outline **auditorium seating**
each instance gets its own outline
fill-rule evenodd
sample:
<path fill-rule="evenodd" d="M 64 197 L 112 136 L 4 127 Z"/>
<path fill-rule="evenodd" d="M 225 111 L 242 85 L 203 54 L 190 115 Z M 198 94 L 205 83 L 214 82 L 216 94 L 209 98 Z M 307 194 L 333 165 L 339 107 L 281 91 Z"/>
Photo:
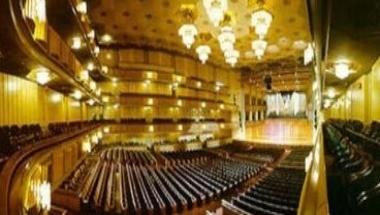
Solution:
<path fill-rule="evenodd" d="M 172 164 L 185 163 L 190 163 L 194 162 L 205 161 L 209 158 L 213 157 L 214 155 L 205 151 L 201 150 L 196 150 L 198 151 L 192 151 L 172 152 L 166 152 L 161 154 L 166 158 L 166 160 L 167 162 Z"/>
<path fill-rule="evenodd" d="M 123 147 L 111 147 L 113 148 L 108 148 L 101 151 L 100 155 L 103 160 L 107 160 L 107 161 L 131 164 L 140 165 L 153 165 L 157 164 L 157 161 L 155 157 L 148 151 L 129 151 L 127 148 Z"/>
<path fill-rule="evenodd" d="M 60 189 L 64 189 L 79 196 L 82 202 L 81 212 L 112 213 L 149 214 L 154 214 L 177 213 L 200 206 L 245 181 L 251 177 L 258 174 L 262 170 L 260 165 L 249 162 L 245 162 L 222 158 L 215 155 L 210 156 L 207 152 L 202 151 L 194 152 L 180 152 L 176 154 L 170 154 L 176 159 L 185 160 L 193 156 L 203 154 L 208 156 L 208 160 L 203 160 L 169 166 L 138 165 L 122 156 L 129 153 L 119 147 L 105 149 L 99 152 L 99 157 L 98 155 L 87 157 L 69 177 L 62 184 Z M 184 159 L 180 158 L 182 155 Z"/>
<path fill-rule="evenodd" d="M 377 123 L 371 123 L 370 127 L 363 126 L 357 121 L 329 120 L 324 125 L 324 134 L 328 157 L 334 160 L 329 169 L 329 175 L 330 187 L 334 187 L 334 189 L 329 189 L 330 202 L 345 202 L 349 206 L 349 214 L 377 214 L 380 208 L 377 203 L 380 201 L 380 167 L 378 163 L 373 157 L 373 151 L 369 150 L 368 146 L 374 144 L 365 140 L 370 140 L 375 136 Z M 339 204 L 333 204 L 334 210 L 342 212 L 348 209 L 339 207 Z M 357 132 L 354 136 L 352 132 Z M 342 190 L 344 186 L 344 192 Z"/>
<path fill-rule="evenodd" d="M 292 149 L 289 155 L 280 163 L 279 167 L 289 168 L 304 169 L 305 167 L 305 159 L 309 154 L 311 149 L 309 148 L 304 149 L 300 148 L 302 149 Z"/>
<path fill-rule="evenodd" d="M 301 170 L 282 168 L 277 168 L 266 177 L 260 180 L 257 184 L 250 188 L 245 192 L 233 198 L 230 202 L 233 206 L 246 213 L 258 215 L 274 215 L 287 214 L 285 215 L 297 214 L 298 203 L 305 175 L 305 171 Z"/>

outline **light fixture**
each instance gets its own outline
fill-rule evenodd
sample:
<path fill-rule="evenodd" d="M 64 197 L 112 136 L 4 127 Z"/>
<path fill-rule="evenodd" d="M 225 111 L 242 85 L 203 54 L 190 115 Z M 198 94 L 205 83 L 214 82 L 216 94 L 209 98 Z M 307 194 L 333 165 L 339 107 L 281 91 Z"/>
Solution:
<path fill-rule="evenodd" d="M 94 53 L 97 57 L 100 52 L 100 48 L 97 46 L 95 46 L 94 49 Z"/>
<path fill-rule="evenodd" d="M 95 93 L 98 97 L 99 96 L 101 95 L 101 90 L 102 89 L 98 88 Z"/>
<path fill-rule="evenodd" d="M 224 17 L 224 13 L 227 11 L 228 7 L 227 0 L 203 0 L 203 4 L 205 8 L 207 14 L 210 20 L 216 28 L 219 24 L 223 19 Z"/>
<path fill-rule="evenodd" d="M 87 65 L 87 70 L 91 71 L 95 69 L 94 63 L 93 62 L 89 62 Z"/>
<path fill-rule="evenodd" d="M 82 98 L 82 94 L 79 90 L 75 90 L 73 94 L 72 95 L 75 99 L 80 100 Z"/>
<path fill-rule="evenodd" d="M 110 132 L 110 128 L 107 126 L 108 127 L 104 127 L 103 131 L 105 132 L 103 133 L 107 133 L 106 134 Z"/>
<path fill-rule="evenodd" d="M 51 207 L 51 185 L 49 182 L 45 181 L 38 185 L 37 192 L 37 201 L 39 205 L 40 208 L 45 211 L 49 211 Z"/>
<path fill-rule="evenodd" d="M 199 59 L 202 63 L 203 65 L 208 59 L 209 55 L 211 52 L 211 50 L 209 46 L 207 45 L 201 45 L 197 47 L 196 51 L 198 55 Z"/>
<path fill-rule="evenodd" d="M 177 106 L 182 106 L 182 100 L 177 100 Z"/>
<path fill-rule="evenodd" d="M 108 34 L 104 34 L 101 38 L 101 42 L 105 43 L 109 43 L 112 42 L 112 36 Z"/>
<path fill-rule="evenodd" d="M 101 131 L 100 129 L 97 133 L 97 135 L 98 139 L 102 139 L 103 137 L 102 129 Z"/>
<path fill-rule="evenodd" d="M 228 26 L 225 26 L 221 28 L 221 32 L 219 36 L 218 35 L 218 40 L 220 44 L 220 47 L 223 52 L 229 51 L 234 49 L 234 47 L 233 47 L 236 40 L 236 38 L 233 31 L 232 27 Z"/>
<path fill-rule="evenodd" d="M 96 82 L 94 81 L 90 81 L 89 86 L 90 90 L 95 91 L 96 89 Z"/>
<path fill-rule="evenodd" d="M 91 143 L 87 140 L 86 140 L 82 142 L 82 152 L 89 153 L 91 152 Z"/>
<path fill-rule="evenodd" d="M 148 129 L 150 133 L 151 132 L 154 132 L 154 126 L 153 125 L 149 125 Z"/>
<path fill-rule="evenodd" d="M 95 32 L 92 28 L 92 31 L 91 29 L 89 33 L 87 33 L 87 37 L 91 39 L 95 39 Z"/>
<path fill-rule="evenodd" d="M 87 3 L 85 1 L 81 1 L 83 2 L 78 3 L 76 7 L 76 9 L 79 13 L 86 14 L 87 12 Z"/>
<path fill-rule="evenodd" d="M 205 108 L 206 107 L 206 103 L 204 102 L 202 102 L 201 105 L 202 108 Z"/>
<path fill-rule="evenodd" d="M 220 90 L 220 86 L 218 85 L 215 86 L 215 91 L 219 91 Z"/>
<path fill-rule="evenodd" d="M 101 67 L 103 72 L 106 74 L 107 74 L 109 70 L 108 66 L 103 66 Z"/>
<path fill-rule="evenodd" d="M 108 103 L 110 100 L 108 96 L 103 96 L 102 99 L 103 102 Z"/>
<path fill-rule="evenodd" d="M 84 70 L 82 71 L 81 71 L 79 75 L 79 79 L 82 81 L 88 81 L 89 79 L 89 74 L 88 70 Z"/>
<path fill-rule="evenodd" d="M 252 45 L 252 49 L 255 51 L 255 55 L 256 55 L 258 59 L 261 59 L 263 56 L 265 52 L 267 46 L 267 42 L 266 41 L 261 39 L 256 39 L 258 40 L 254 40 L 251 45 Z"/>
<path fill-rule="evenodd" d="M 307 46 L 307 47 L 304 51 L 304 65 L 307 65 L 312 62 L 314 55 L 313 49 L 311 44 L 310 42 Z"/>
<path fill-rule="evenodd" d="M 71 48 L 76 50 L 81 48 L 82 46 L 82 42 L 81 37 L 77 36 L 72 38 L 72 43 Z"/>
<path fill-rule="evenodd" d="M 240 53 L 236 50 L 229 50 L 231 51 L 227 51 L 224 53 L 225 57 L 226 63 L 230 64 L 233 68 L 237 62 L 238 57 L 239 59 Z"/>
<path fill-rule="evenodd" d="M 119 104 L 114 104 L 113 108 L 116 109 L 120 108 L 119 107 Z"/>
<path fill-rule="evenodd" d="M 348 62 L 344 61 L 339 61 L 334 64 L 334 70 L 336 77 L 337 77 L 342 80 L 346 78 L 350 75 L 350 70 Z"/>
<path fill-rule="evenodd" d="M 154 101 L 153 98 L 148 98 L 147 103 L 147 105 L 153 105 Z"/>
<path fill-rule="evenodd" d="M 95 101 L 93 99 L 89 99 L 87 102 L 90 106 L 94 105 Z"/>
<path fill-rule="evenodd" d="M 255 27 L 255 33 L 260 37 L 258 38 L 263 39 L 266 35 L 272 22 L 273 18 L 272 14 L 268 12 L 268 11 L 264 9 L 259 9 L 261 10 L 254 11 L 252 14 L 251 19 L 251 23 L 252 27 Z"/>
<path fill-rule="evenodd" d="M 178 32 L 178 34 L 182 37 L 182 41 L 188 49 L 190 49 L 192 45 L 195 41 L 195 36 L 196 36 L 198 32 L 194 24 L 186 24 L 182 25 Z"/>
<path fill-rule="evenodd" d="M 199 81 L 196 83 L 197 87 L 197 88 L 201 88 L 202 87 L 202 83 L 203 82 Z"/>
<path fill-rule="evenodd" d="M 335 98 L 336 94 L 335 90 L 333 89 L 335 88 L 329 88 L 329 90 L 327 92 L 327 96 L 331 99 Z"/>
<path fill-rule="evenodd" d="M 183 125 L 181 124 L 180 123 L 177 127 L 178 130 L 181 131 L 183 130 Z"/>
<path fill-rule="evenodd" d="M 95 134 L 94 133 L 91 137 L 91 141 L 93 144 L 97 144 L 99 141 L 98 136 Z"/>
<path fill-rule="evenodd" d="M 50 81 L 51 79 L 50 74 L 48 69 L 44 68 L 39 68 L 35 70 L 36 72 L 36 80 L 39 84 L 44 85 Z"/>
<path fill-rule="evenodd" d="M 50 98 L 53 103 L 59 103 L 62 99 L 62 95 L 58 93 L 54 93 L 50 96 L 52 97 Z"/>
<path fill-rule="evenodd" d="M 224 104 L 221 104 L 219 105 L 220 109 L 224 109 Z"/>

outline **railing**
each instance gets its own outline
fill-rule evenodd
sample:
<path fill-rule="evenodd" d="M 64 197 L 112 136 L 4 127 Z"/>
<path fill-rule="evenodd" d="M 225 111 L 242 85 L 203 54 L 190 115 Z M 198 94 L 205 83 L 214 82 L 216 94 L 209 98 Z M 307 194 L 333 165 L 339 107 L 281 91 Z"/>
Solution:
<path fill-rule="evenodd" d="M 322 125 L 319 125 L 313 140 L 314 148 L 311 155 L 312 157 L 306 176 L 302 190 L 299 205 L 298 211 L 298 215 L 306 215 L 325 214 L 329 214 L 329 210 L 327 193 L 326 174 L 325 164 L 324 149 L 322 127 Z"/>
<path fill-rule="evenodd" d="M 14 187 L 15 178 L 16 174 L 21 168 L 25 168 L 24 164 L 30 158 L 37 153 L 46 150 L 63 143 L 79 137 L 99 127 L 95 125 L 77 131 L 69 134 L 64 134 L 38 142 L 32 145 L 28 145 L 14 153 L 9 159 L 5 165 L 0 175 L 0 188 L 2 191 L 0 194 L 0 215 L 9 215 L 18 214 L 18 207 L 17 203 L 20 199 L 19 193 L 18 193 L 11 189 Z"/>

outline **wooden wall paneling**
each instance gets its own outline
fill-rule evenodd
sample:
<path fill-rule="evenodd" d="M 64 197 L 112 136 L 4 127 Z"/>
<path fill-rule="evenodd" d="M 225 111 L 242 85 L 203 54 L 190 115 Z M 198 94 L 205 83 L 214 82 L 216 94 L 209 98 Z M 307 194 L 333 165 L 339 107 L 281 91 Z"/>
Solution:
<path fill-rule="evenodd" d="M 147 63 L 145 55 L 145 51 L 141 49 L 122 49 L 118 51 L 118 65 L 122 67 L 129 64 L 140 64 Z M 107 51 L 109 51 L 108 49 Z"/>
<path fill-rule="evenodd" d="M 148 63 L 152 65 L 167 67 L 173 67 L 173 64 L 172 55 L 164 52 L 156 51 L 148 51 Z"/>

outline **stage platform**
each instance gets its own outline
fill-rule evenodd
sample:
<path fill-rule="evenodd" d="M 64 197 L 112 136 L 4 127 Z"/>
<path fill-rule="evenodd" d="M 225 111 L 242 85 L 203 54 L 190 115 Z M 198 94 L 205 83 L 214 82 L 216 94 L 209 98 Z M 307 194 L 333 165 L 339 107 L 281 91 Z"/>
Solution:
<path fill-rule="evenodd" d="M 312 146 L 312 124 L 310 120 L 304 119 L 296 119 L 288 118 L 286 119 L 268 119 L 263 121 L 247 123 L 246 126 L 246 133 L 245 138 L 240 140 L 244 142 L 249 142 L 262 145 L 268 144 L 272 144 L 295 146 Z"/>

